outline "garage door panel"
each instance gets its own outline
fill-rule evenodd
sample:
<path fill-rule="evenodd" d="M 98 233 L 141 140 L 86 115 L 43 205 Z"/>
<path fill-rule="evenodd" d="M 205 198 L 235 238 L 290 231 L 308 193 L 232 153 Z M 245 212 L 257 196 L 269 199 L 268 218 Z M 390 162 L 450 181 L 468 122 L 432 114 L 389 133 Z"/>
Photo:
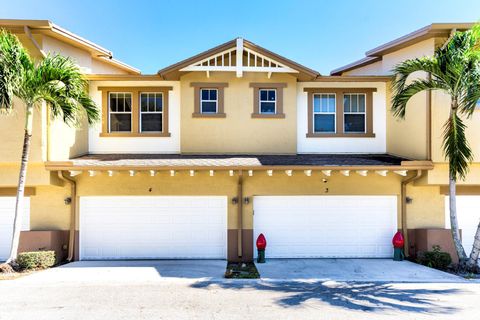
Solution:
<path fill-rule="evenodd" d="M 80 234 L 81 242 L 81 259 L 100 259 L 183 258 L 226 258 L 226 241 L 227 197 L 221 197 L 153 196 L 151 197 L 82 197 L 80 201 L 81 213 L 80 212 L 81 224 Z"/>
<path fill-rule="evenodd" d="M 459 228 L 462 230 L 462 241 L 466 254 L 469 255 L 472 249 L 475 235 L 480 219 L 480 196 L 476 195 L 464 195 L 458 196 L 456 197 L 457 205 L 457 215 Z M 451 227 L 450 222 L 449 203 L 449 199 L 447 195 L 445 198 L 445 225 L 449 230 Z"/>
<path fill-rule="evenodd" d="M 16 197 L 0 197 L 0 261 L 3 261 L 7 259 L 10 252 L 10 250 L 13 232 L 13 225 L 14 221 L 15 211 Z M 24 207 L 22 225 L 22 231 L 30 230 L 30 198 L 25 196 L 24 201 Z"/>
<path fill-rule="evenodd" d="M 267 257 L 288 258 L 343 257 L 390 257 L 392 253 L 391 239 L 397 228 L 397 213 L 396 196 L 256 196 L 254 200 L 254 220 L 255 238 L 260 233 L 264 233 L 267 239 Z"/>

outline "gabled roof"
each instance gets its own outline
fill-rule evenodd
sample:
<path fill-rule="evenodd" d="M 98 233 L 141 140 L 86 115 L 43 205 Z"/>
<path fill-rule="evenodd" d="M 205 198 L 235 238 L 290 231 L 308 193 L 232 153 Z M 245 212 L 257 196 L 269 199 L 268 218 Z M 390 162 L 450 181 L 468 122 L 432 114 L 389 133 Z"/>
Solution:
<path fill-rule="evenodd" d="M 158 73 L 162 79 L 169 80 L 178 80 L 181 76 L 189 71 L 183 71 L 181 70 L 201 61 L 235 48 L 239 39 L 243 42 L 243 48 L 245 48 L 261 55 L 269 58 L 283 65 L 296 71 L 297 72 L 292 74 L 302 81 L 306 81 L 313 80 L 318 77 L 320 73 L 291 60 L 277 54 L 259 46 L 245 39 L 237 38 L 191 57 L 162 69 L 158 71 Z"/>
<path fill-rule="evenodd" d="M 140 70 L 137 69 L 113 58 L 113 53 L 105 48 L 102 47 L 67 30 L 62 28 L 48 20 L 34 20 L 12 19 L 0 19 L 0 27 L 8 30 L 14 33 L 24 33 L 24 26 L 28 27 L 32 33 L 44 34 L 48 36 L 69 44 L 75 47 L 85 50 L 91 54 L 93 58 L 114 66 L 123 70 L 131 74 L 140 74 Z"/>
<path fill-rule="evenodd" d="M 420 42 L 433 37 L 443 37 L 447 38 L 453 30 L 463 31 L 472 27 L 475 23 L 434 23 L 429 25 L 392 41 L 388 42 L 370 50 L 365 53 L 366 57 L 354 62 L 338 68 L 331 71 L 330 75 L 341 75 L 342 73 L 382 60 L 382 56 Z"/>

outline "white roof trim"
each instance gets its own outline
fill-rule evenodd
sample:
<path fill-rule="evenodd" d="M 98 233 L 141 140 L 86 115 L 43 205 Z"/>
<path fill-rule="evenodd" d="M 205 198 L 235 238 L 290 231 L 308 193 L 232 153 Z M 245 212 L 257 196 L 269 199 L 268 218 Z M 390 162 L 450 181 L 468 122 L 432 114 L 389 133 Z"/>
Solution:
<path fill-rule="evenodd" d="M 266 72 L 270 78 L 272 73 L 298 73 L 300 72 L 283 64 L 273 59 L 247 48 L 244 48 L 242 38 L 238 38 L 236 42 L 236 46 L 201 60 L 179 70 L 182 71 L 200 71 L 209 73 L 214 71 L 227 72 L 236 72 L 237 77 L 242 77 L 244 72 Z M 244 62 L 243 55 L 245 51 L 247 55 L 247 59 Z M 235 59 L 231 58 L 235 55 Z"/>

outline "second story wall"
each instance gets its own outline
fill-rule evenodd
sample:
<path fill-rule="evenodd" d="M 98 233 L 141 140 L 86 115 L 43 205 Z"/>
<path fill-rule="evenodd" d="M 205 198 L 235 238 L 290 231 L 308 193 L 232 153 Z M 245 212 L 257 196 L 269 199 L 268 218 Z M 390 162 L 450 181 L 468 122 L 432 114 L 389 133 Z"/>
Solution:
<path fill-rule="evenodd" d="M 392 93 L 390 82 L 387 87 L 387 115 L 386 119 L 387 125 L 387 152 L 393 154 L 409 158 L 422 160 L 428 158 L 428 135 L 427 126 L 429 120 L 427 110 L 427 102 L 428 96 L 426 92 L 419 93 L 410 100 L 407 106 L 407 111 L 405 119 L 399 119 L 395 117 L 391 111 L 391 97 Z M 415 44 L 384 55 L 380 61 L 346 72 L 345 75 L 391 75 L 394 67 L 399 63 L 408 59 L 433 55 L 436 45 L 438 45 L 438 39 L 431 38 Z M 418 73 L 411 77 L 426 77 L 425 74 Z"/>
<path fill-rule="evenodd" d="M 288 74 L 273 74 L 269 80 L 266 73 L 245 72 L 241 78 L 237 78 L 233 72 L 213 72 L 208 79 L 204 72 L 193 72 L 182 76 L 181 81 L 181 153 L 238 153 L 245 154 L 249 153 L 270 154 L 295 154 L 296 150 L 296 78 Z M 223 106 L 225 115 L 221 117 L 208 117 L 195 114 L 195 88 L 201 87 L 206 88 L 219 86 L 223 86 L 224 96 Z M 260 88 L 271 88 L 278 85 L 277 92 L 282 89 L 282 117 L 252 115 L 254 111 L 254 92 Z"/>
<path fill-rule="evenodd" d="M 0 114 L 1 142 L 0 162 L 7 163 L 20 163 L 24 138 L 25 118 L 25 112 L 26 106 L 20 99 L 14 99 L 14 106 L 10 114 Z M 46 157 L 46 113 L 44 107 L 39 106 L 34 109 L 33 118 L 33 129 L 30 147 L 30 152 L 29 161 L 32 163 L 41 163 Z"/>

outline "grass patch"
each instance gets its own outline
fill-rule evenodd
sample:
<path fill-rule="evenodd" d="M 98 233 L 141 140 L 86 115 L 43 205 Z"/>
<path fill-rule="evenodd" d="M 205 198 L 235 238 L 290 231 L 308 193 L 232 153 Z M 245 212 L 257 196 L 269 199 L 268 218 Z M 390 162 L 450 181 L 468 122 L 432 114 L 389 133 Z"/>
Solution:
<path fill-rule="evenodd" d="M 238 263 L 228 262 L 225 274 L 225 278 L 230 279 L 259 279 L 260 275 L 254 263 L 252 262 L 242 263 Z"/>

